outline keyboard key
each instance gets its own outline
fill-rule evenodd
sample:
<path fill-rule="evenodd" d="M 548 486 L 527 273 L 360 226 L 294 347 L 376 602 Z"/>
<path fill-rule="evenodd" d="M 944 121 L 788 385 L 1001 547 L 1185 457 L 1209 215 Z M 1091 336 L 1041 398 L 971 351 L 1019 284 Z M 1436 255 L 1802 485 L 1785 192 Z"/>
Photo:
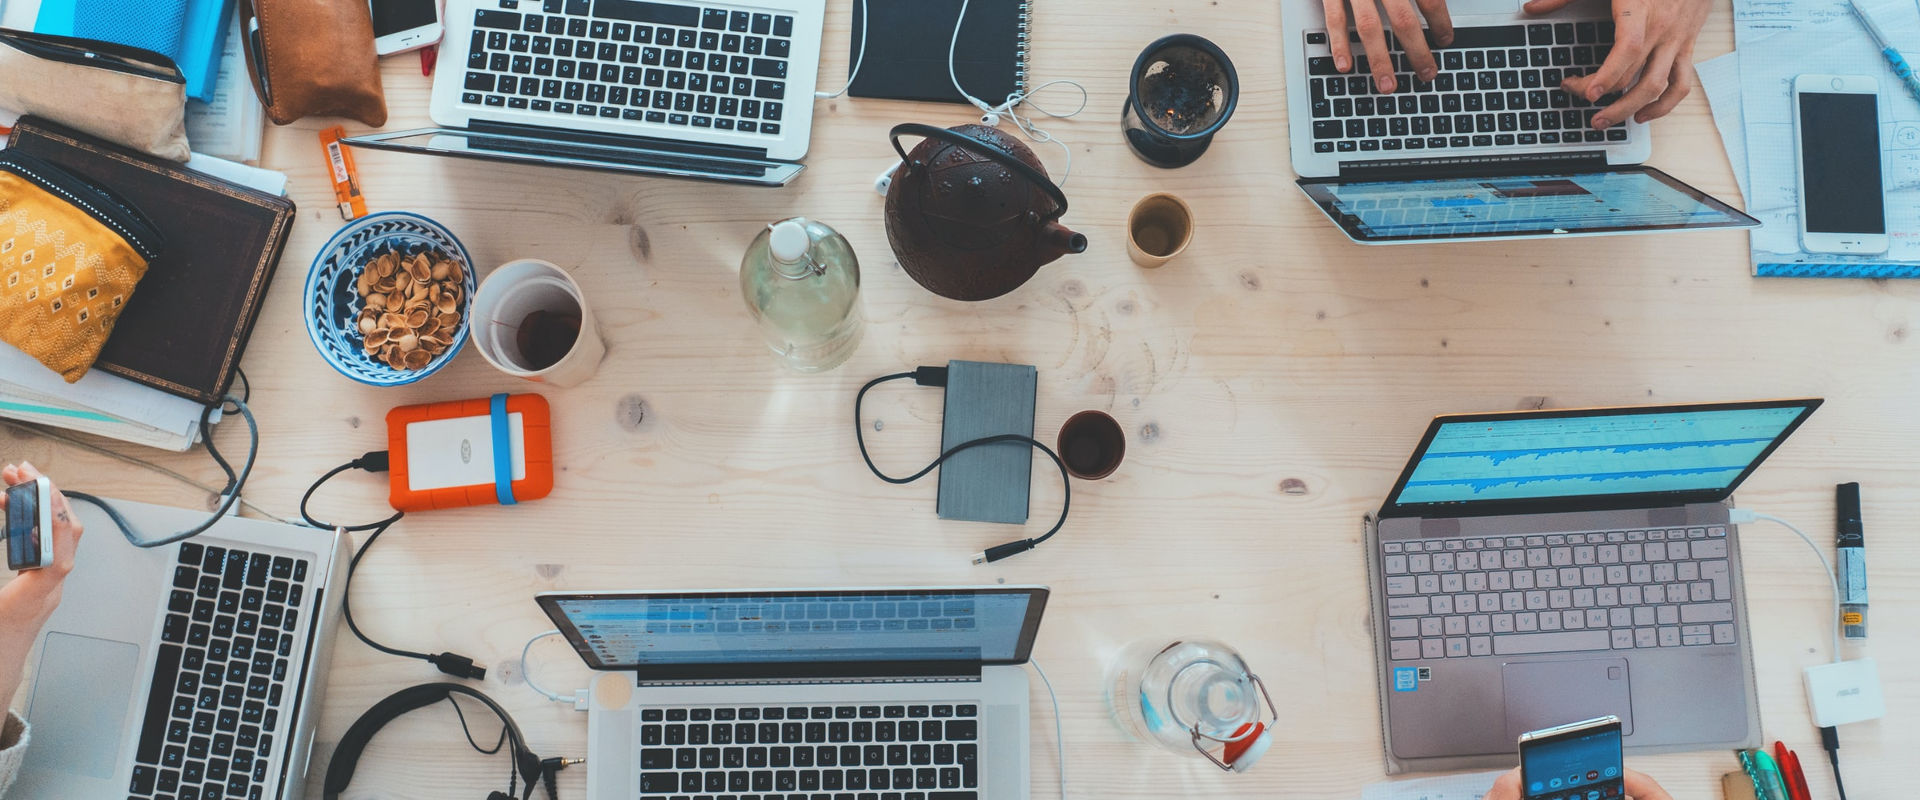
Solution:
<path fill-rule="evenodd" d="M 474 28 L 485 29 L 495 29 L 513 31 L 521 29 L 522 15 L 514 12 L 481 9 L 475 12 Z"/>

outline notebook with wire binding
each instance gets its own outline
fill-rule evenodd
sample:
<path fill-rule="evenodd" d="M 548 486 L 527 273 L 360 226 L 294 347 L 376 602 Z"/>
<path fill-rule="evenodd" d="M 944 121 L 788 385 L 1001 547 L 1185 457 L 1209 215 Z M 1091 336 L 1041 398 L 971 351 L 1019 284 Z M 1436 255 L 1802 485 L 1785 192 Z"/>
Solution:
<path fill-rule="evenodd" d="M 857 97 L 936 102 L 966 103 L 949 76 L 948 53 L 953 52 L 953 74 L 968 93 L 990 104 L 1001 104 L 1009 95 L 1026 89 L 1031 0 L 967 0 L 966 15 L 956 45 L 953 38 L 962 0 L 870 0 L 854 4 L 853 35 L 848 64 L 861 63 L 848 92 Z M 865 12 L 872 13 L 872 20 L 862 19 Z"/>

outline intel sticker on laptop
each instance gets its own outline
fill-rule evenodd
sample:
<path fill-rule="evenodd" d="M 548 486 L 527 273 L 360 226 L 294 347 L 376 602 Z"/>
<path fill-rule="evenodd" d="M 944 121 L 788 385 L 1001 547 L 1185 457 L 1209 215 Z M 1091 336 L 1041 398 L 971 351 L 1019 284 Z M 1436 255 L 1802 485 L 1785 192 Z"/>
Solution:
<path fill-rule="evenodd" d="M 1394 680 L 1394 691 L 1399 692 L 1408 692 L 1417 691 L 1419 679 L 1419 670 L 1413 667 L 1396 667 L 1393 674 Z"/>

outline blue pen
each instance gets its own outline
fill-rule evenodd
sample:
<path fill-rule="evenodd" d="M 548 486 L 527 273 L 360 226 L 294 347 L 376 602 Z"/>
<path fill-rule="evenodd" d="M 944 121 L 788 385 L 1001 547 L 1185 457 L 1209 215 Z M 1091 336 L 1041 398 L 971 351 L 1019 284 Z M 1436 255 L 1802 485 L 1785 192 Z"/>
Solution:
<path fill-rule="evenodd" d="M 1916 77 L 1914 71 L 1900 52 L 1894 46 L 1882 30 L 1860 5 L 1858 0 L 1851 0 L 1850 5 L 1855 14 L 1882 49 L 1882 53 L 1890 65 L 1894 73 L 1903 83 L 1916 100 L 1920 102 L 1920 77 Z"/>

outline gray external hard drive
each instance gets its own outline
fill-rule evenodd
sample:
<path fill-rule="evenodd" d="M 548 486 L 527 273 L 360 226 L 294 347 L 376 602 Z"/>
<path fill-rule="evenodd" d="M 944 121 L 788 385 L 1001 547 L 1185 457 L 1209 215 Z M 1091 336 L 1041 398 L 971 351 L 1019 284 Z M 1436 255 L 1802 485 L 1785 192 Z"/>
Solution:
<path fill-rule="evenodd" d="M 1034 366 L 950 360 L 943 416 L 942 452 L 974 439 L 1003 434 L 1033 435 L 1038 373 Z M 1028 517 L 1033 448 L 1025 442 L 1004 442 L 973 448 L 950 457 L 940 468 L 937 513 L 943 519 L 1024 524 Z"/>

